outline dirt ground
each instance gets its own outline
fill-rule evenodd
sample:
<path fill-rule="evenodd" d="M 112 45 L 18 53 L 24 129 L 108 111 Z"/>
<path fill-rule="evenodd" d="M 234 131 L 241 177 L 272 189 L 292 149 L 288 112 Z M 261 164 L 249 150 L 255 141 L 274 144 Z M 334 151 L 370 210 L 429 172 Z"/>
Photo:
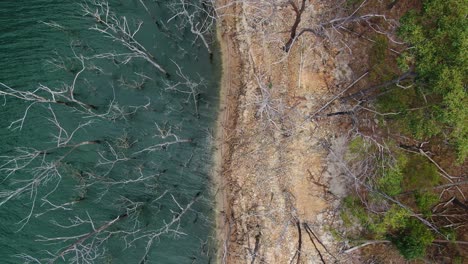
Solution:
<path fill-rule="evenodd" d="M 407 263 L 389 243 L 381 243 L 345 253 L 351 246 L 346 238 L 352 230 L 344 228 L 340 215 L 340 202 L 352 185 L 336 156 L 344 156 L 352 120 L 344 116 L 327 117 L 326 113 L 345 111 L 351 106 L 336 101 L 346 91 L 352 93 L 373 84 L 372 65 L 369 61 L 369 51 L 375 41 L 364 34 L 369 29 L 358 24 L 351 28 L 339 31 L 330 29 L 319 34 L 305 34 L 297 39 L 289 52 L 283 51 L 296 15 L 287 0 L 253 0 L 239 1 L 217 0 L 220 18 L 217 31 L 222 53 L 223 69 L 221 96 L 221 111 L 218 122 L 216 163 L 214 174 L 217 181 L 218 227 L 218 263 Z M 315 31 L 314 26 L 344 15 L 342 5 L 351 1 L 308 0 L 306 4 L 299 28 L 308 27 Z M 370 13 L 382 13 L 397 21 L 399 16 L 411 7 L 417 7 L 417 1 L 396 1 L 371 2 L 361 8 Z M 360 120 L 359 128 L 367 128 L 367 133 L 379 133 L 375 119 L 371 115 Z M 396 56 L 400 53 L 390 46 L 388 53 Z M 370 75 L 354 85 L 354 81 L 367 73 Z"/>
<path fill-rule="evenodd" d="M 312 35 L 303 35 L 294 45 L 290 52 L 286 53 L 282 48 L 287 40 L 294 14 L 289 6 L 273 6 L 264 1 L 255 1 L 250 4 L 236 3 L 224 9 L 218 30 L 223 55 L 222 108 L 218 124 L 218 166 L 216 170 L 219 188 L 217 194 L 219 212 L 218 221 L 220 242 L 219 263 L 323 263 L 341 262 L 340 248 L 331 231 L 339 221 L 337 216 L 338 198 L 344 194 L 343 182 L 335 181 L 333 189 L 329 189 L 332 174 L 327 165 L 327 152 L 324 146 L 334 138 L 333 127 L 337 125 L 324 121 L 317 121 L 309 117 L 323 106 L 332 96 L 337 84 L 347 82 L 352 73 L 346 63 L 334 61 L 336 51 L 328 48 L 326 43 Z M 309 2 L 303 16 L 307 24 L 319 18 L 323 3 Z"/>

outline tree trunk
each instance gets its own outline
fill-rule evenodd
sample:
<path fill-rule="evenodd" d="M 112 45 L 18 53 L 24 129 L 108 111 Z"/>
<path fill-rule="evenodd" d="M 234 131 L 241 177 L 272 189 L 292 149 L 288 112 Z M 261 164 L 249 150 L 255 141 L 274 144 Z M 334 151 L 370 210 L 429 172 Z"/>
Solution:
<path fill-rule="evenodd" d="M 328 116 L 344 115 L 350 115 L 354 114 L 354 111 L 342 111 L 338 112 L 328 113 L 326 116 L 330 117 Z"/>
<path fill-rule="evenodd" d="M 303 12 L 305 8 L 305 4 L 306 0 L 302 0 L 302 4 L 300 9 L 298 9 L 297 5 L 292 1 L 294 0 L 290 0 L 289 2 L 293 8 L 296 14 L 295 22 L 294 23 L 291 29 L 290 36 L 289 40 L 288 41 L 283 48 L 284 51 L 288 53 L 291 48 L 291 47 L 295 40 L 296 39 L 297 29 L 301 21 L 301 17 Z"/>
<path fill-rule="evenodd" d="M 63 258 L 65 255 L 71 251 L 73 251 L 76 246 L 82 243 L 88 239 L 89 238 L 103 231 L 115 223 L 127 217 L 129 215 L 125 213 L 121 215 L 120 215 L 116 218 L 108 222 L 97 229 L 91 232 L 79 239 L 68 247 L 66 248 L 62 251 L 53 259 L 48 262 L 51 264 L 56 262 L 59 258 Z"/>
<path fill-rule="evenodd" d="M 357 92 L 341 98 L 341 102 L 345 102 L 351 99 L 354 99 L 359 101 L 369 94 L 379 89 L 387 87 L 398 83 L 406 79 L 410 78 L 414 78 L 416 75 L 413 71 L 409 71 L 402 75 L 392 80 L 376 85 L 363 89 Z"/>

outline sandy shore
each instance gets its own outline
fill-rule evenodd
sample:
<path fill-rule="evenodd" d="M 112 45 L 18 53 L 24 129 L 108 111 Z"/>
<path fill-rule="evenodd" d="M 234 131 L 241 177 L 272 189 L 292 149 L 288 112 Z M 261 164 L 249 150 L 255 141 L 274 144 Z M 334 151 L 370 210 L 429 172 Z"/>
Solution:
<path fill-rule="evenodd" d="M 229 163 L 232 149 L 229 139 L 236 127 L 237 113 L 239 98 L 241 67 L 240 56 L 239 58 L 237 43 L 234 37 L 236 24 L 235 17 L 228 17 L 217 23 L 217 39 L 220 46 L 222 61 L 222 74 L 220 92 L 220 111 L 218 116 L 215 134 L 216 142 L 216 150 L 214 156 L 214 178 L 217 186 L 216 195 L 216 212 L 217 240 L 219 241 L 218 250 L 217 263 L 227 263 L 227 253 L 229 245 L 229 236 L 230 232 L 229 223 L 230 207 L 228 201 L 229 192 L 224 188 L 227 184 L 226 171 L 229 167 Z M 223 10 L 223 12 L 237 13 L 235 5 L 227 10 Z M 224 5 L 224 2 L 220 2 L 219 5 Z"/>

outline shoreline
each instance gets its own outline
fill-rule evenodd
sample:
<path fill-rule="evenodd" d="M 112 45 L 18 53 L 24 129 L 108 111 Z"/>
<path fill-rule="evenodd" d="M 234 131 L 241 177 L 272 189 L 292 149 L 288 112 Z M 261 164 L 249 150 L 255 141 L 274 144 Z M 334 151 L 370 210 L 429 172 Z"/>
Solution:
<path fill-rule="evenodd" d="M 235 31 L 229 30 L 230 27 L 236 27 L 235 17 L 228 17 L 217 21 L 216 29 L 216 36 L 220 49 L 222 71 L 221 74 L 219 96 L 219 109 L 215 131 L 215 148 L 213 170 L 213 177 L 216 187 L 215 196 L 216 240 L 217 246 L 216 263 L 226 263 L 227 252 L 230 234 L 230 228 L 228 217 L 231 213 L 231 209 L 228 200 L 228 192 L 224 189 L 228 182 L 226 175 L 231 154 L 232 153 L 231 146 L 228 140 L 236 127 L 238 100 L 239 85 L 237 84 L 234 76 L 241 76 L 240 61 L 236 41 L 234 37 Z M 236 5 L 232 5 L 227 10 L 235 12 Z M 223 5 L 229 1 L 223 1 L 219 6 Z"/>

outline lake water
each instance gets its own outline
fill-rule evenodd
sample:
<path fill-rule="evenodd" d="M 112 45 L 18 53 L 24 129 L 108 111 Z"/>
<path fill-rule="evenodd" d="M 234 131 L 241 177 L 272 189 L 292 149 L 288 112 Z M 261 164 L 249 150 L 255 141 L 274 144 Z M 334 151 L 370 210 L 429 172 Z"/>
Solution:
<path fill-rule="evenodd" d="M 178 1 L 116 0 L 100 6 L 91 1 L 27 0 L 1 0 L 0 5 L 0 83 L 0 93 L 10 93 L 0 98 L 0 263 L 214 263 L 214 208 L 210 175 L 213 148 L 212 133 L 218 109 L 219 57 L 216 51 L 211 57 L 201 40 L 190 31 L 182 17 L 169 20 L 181 6 L 172 5 Z M 167 74 L 154 67 L 154 63 L 161 65 Z M 92 12 L 86 17 L 82 4 Z M 89 29 L 95 25 L 104 32 Z M 149 60 L 140 57 L 142 49 Z M 91 16 L 95 12 L 100 13 L 99 19 Z M 208 7 L 199 5 L 205 12 Z M 187 7 L 190 13 L 194 7 Z"/>

